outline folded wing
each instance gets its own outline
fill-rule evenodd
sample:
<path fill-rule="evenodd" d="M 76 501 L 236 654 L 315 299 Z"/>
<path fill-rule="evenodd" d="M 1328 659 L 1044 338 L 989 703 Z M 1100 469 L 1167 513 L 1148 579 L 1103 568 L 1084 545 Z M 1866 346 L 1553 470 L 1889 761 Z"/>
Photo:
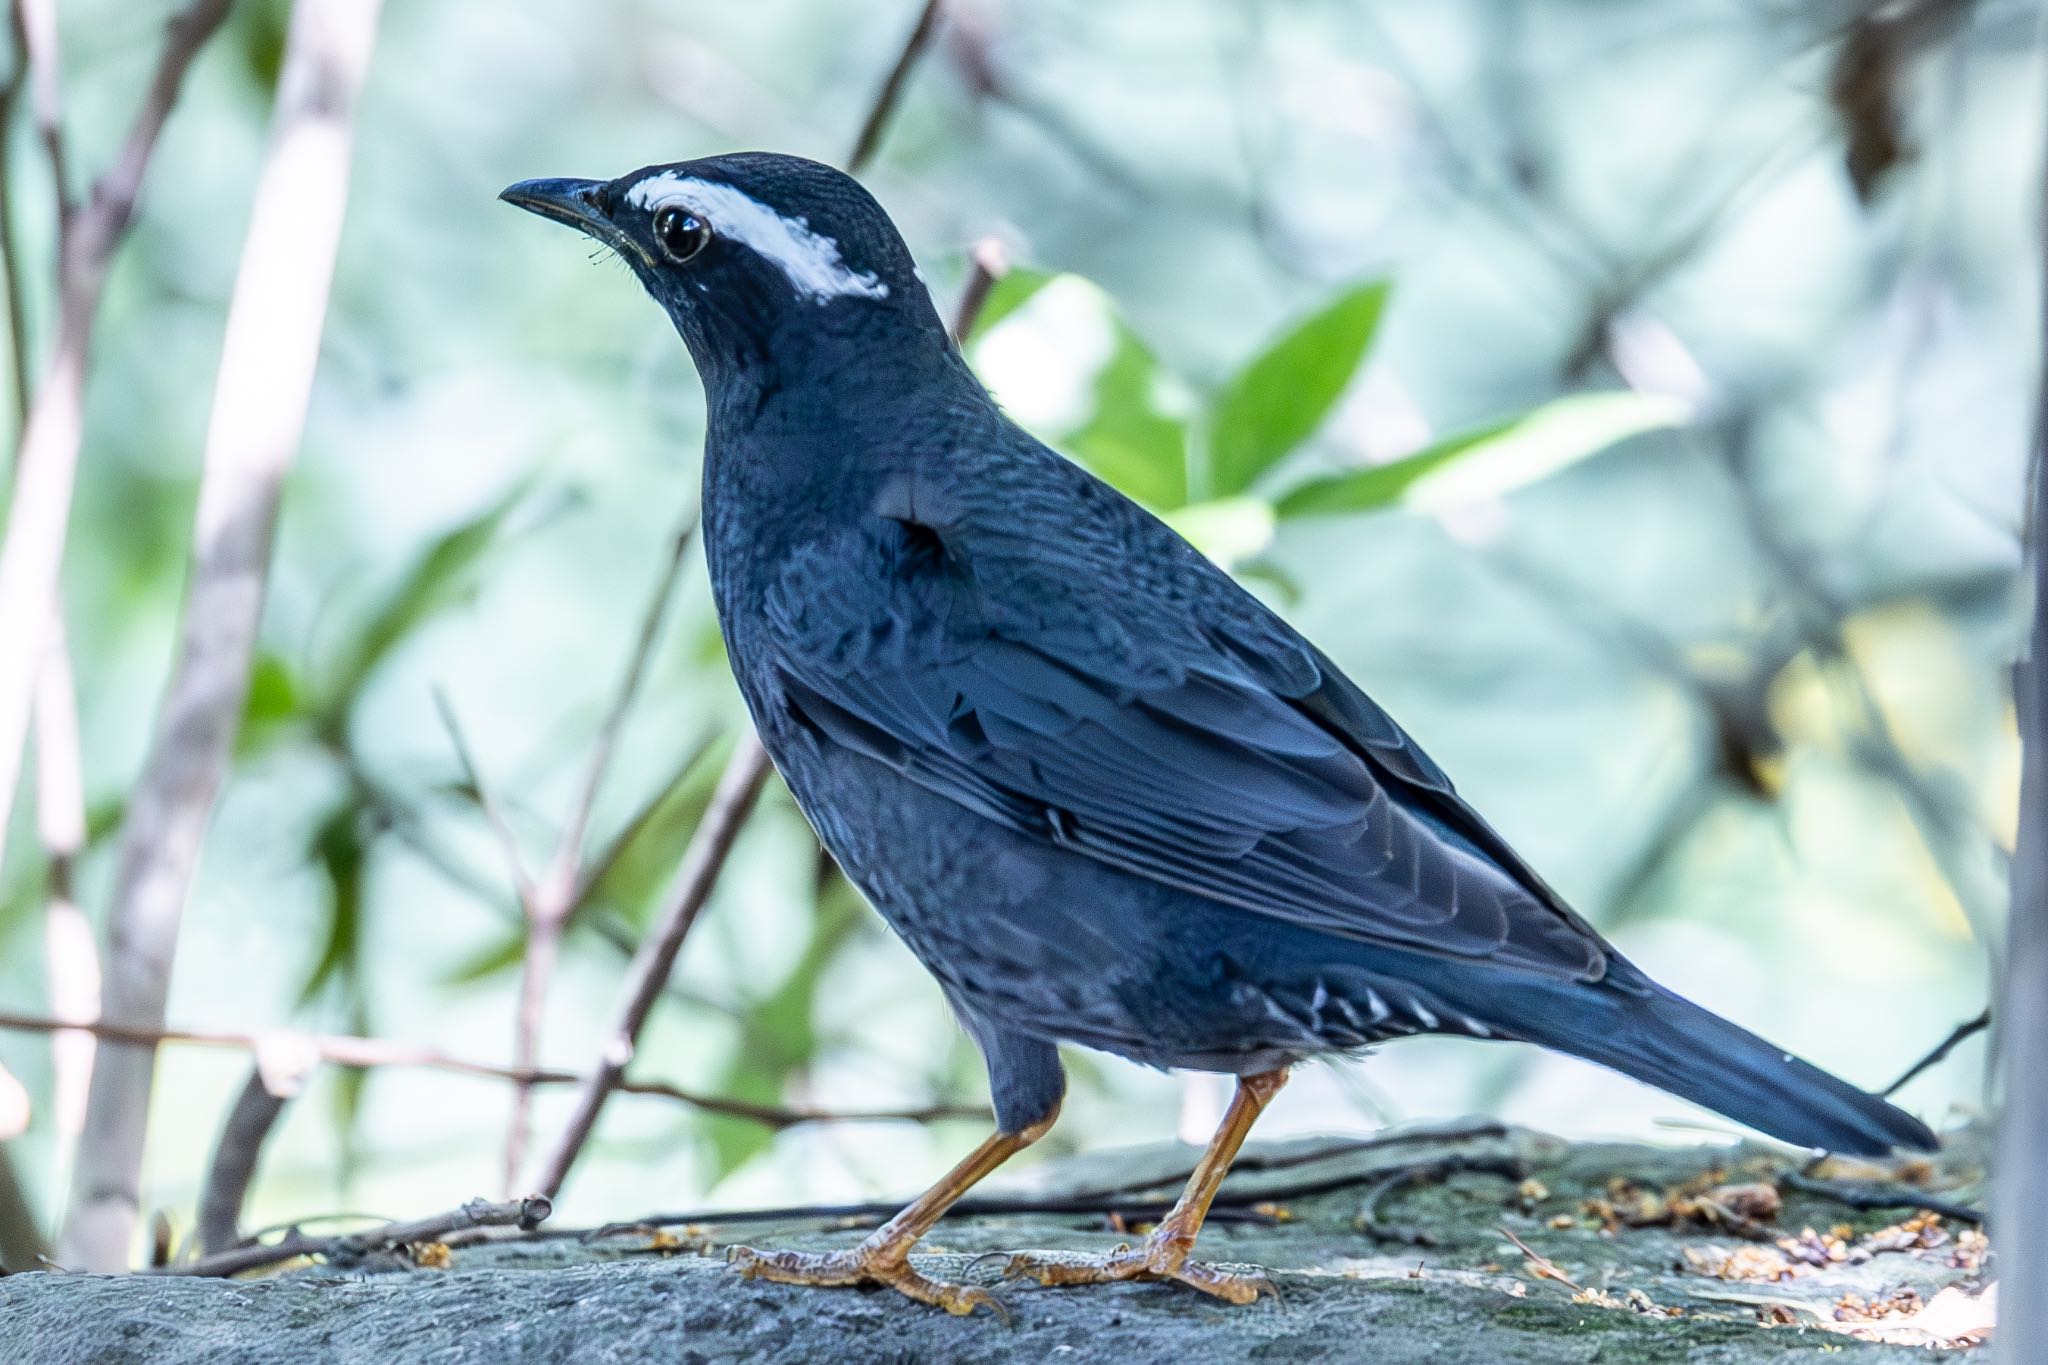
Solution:
<path fill-rule="evenodd" d="M 1063 563 L 1040 544 L 1023 556 L 1004 537 L 957 525 L 890 531 L 863 552 L 890 590 L 883 601 L 844 593 L 844 560 L 830 549 L 795 561 L 768 605 L 777 622 L 782 699 L 800 724 L 1016 831 L 1211 900 L 1333 935 L 1594 981 L 1606 971 L 1605 946 L 1456 794 L 1438 767 L 1327 659 L 1206 561 L 1175 562 L 1175 572 L 1214 575 L 1179 592 L 1136 591 L 1090 604 L 1074 574 L 1099 572 L 1099 565 Z M 1100 538 L 1072 542 L 1101 557 Z"/>

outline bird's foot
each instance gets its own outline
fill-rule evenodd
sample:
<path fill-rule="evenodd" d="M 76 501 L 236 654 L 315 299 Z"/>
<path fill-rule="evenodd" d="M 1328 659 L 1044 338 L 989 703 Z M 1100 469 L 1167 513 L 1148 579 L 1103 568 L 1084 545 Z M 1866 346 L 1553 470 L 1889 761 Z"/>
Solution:
<path fill-rule="evenodd" d="M 745 1278 L 760 1278 L 780 1283 L 824 1287 L 887 1286 L 919 1302 L 939 1307 L 955 1315 L 967 1315 L 986 1307 L 1002 1319 L 1008 1316 L 1000 1302 L 985 1290 L 931 1279 L 910 1266 L 906 1247 L 863 1245 L 848 1251 L 817 1253 L 793 1251 L 762 1251 L 739 1245 L 728 1250 L 727 1262 Z"/>
<path fill-rule="evenodd" d="M 1266 1276 L 1228 1272 L 1189 1260 L 1193 1239 L 1156 1234 L 1140 1247 L 1123 1246 L 1106 1255 L 1089 1257 L 1062 1256 L 1056 1253 L 1018 1253 L 1009 1259 L 1004 1274 L 1005 1279 L 1028 1278 L 1048 1287 L 1133 1281 L 1174 1281 L 1235 1304 L 1250 1304 L 1264 1294 L 1278 1295 L 1277 1287 Z"/>

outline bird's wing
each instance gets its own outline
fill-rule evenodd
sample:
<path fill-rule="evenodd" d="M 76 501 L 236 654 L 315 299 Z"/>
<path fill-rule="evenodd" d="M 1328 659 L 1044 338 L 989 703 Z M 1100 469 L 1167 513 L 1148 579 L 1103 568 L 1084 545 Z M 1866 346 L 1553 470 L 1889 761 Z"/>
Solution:
<path fill-rule="evenodd" d="M 1141 556 L 1110 555 L 1154 582 L 1102 577 L 1104 544 L 1070 521 L 1064 548 L 1024 543 L 1007 525 L 892 526 L 859 551 L 861 581 L 888 584 L 881 610 L 867 591 L 851 591 L 843 547 L 795 557 L 768 600 L 781 700 L 801 727 L 880 762 L 986 818 L 1149 879 L 1322 932 L 1456 957 L 1485 957 L 1561 976 L 1595 980 L 1606 970 L 1604 946 L 1456 794 L 1442 772 L 1394 722 L 1306 641 L 1171 535 Z"/>

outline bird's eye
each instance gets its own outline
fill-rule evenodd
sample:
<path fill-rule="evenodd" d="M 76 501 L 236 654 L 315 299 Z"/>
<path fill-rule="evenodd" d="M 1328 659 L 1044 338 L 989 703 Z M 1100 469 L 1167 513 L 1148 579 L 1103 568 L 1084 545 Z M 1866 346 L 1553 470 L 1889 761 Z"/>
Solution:
<path fill-rule="evenodd" d="M 701 252 L 711 239 L 711 232 L 707 224 L 687 209 L 671 206 L 659 210 L 653 221 L 653 236 L 670 262 L 678 264 L 686 262 Z"/>

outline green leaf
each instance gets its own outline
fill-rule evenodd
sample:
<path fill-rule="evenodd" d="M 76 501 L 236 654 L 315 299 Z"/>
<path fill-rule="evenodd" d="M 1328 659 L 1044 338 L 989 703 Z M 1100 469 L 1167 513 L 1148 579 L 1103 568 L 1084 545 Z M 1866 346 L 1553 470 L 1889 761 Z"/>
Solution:
<path fill-rule="evenodd" d="M 308 857 L 323 875 L 329 889 L 330 919 L 321 952 L 298 997 L 300 1009 L 326 996 L 338 1003 L 345 1031 L 364 1037 L 372 1032 L 363 975 L 364 888 L 370 826 L 363 807 L 350 798 L 335 805 L 315 829 Z M 336 1068 L 330 1093 L 331 1115 L 336 1129 L 342 1180 L 349 1180 L 361 1155 L 358 1128 L 368 1071 L 360 1068 Z"/>
<path fill-rule="evenodd" d="M 966 338 L 970 342 L 988 332 L 1026 303 L 1046 284 L 1056 277 L 1058 273 L 1025 267 L 1013 267 L 993 284 Z"/>
<path fill-rule="evenodd" d="M 321 872 L 328 886 L 330 915 L 322 950 L 300 993 L 297 1005 L 302 1008 L 317 999 L 332 985 L 354 994 L 361 941 L 364 873 L 366 850 L 362 840 L 364 812 L 351 800 L 336 806 L 315 830 L 310 857 Z"/>
<path fill-rule="evenodd" d="M 1172 509 L 1186 504 L 1188 432 L 1186 423 L 1160 410 L 1160 398 L 1166 379 L 1156 358 L 1121 320 L 1115 321 L 1115 348 L 1095 380 L 1095 411 L 1084 424 L 1059 442 L 1087 467 L 1127 495 L 1155 509 Z"/>
<path fill-rule="evenodd" d="M 1349 287 L 1254 358 L 1227 386 L 1214 407 L 1209 428 L 1209 492 L 1217 497 L 1241 493 L 1321 427 L 1362 364 L 1378 325 L 1389 289 L 1384 280 Z"/>
<path fill-rule="evenodd" d="M 266 101 L 274 96 L 282 66 L 291 10 L 290 0 L 260 0 L 232 6 L 227 27 L 227 46 L 239 55 L 253 92 Z"/>
<path fill-rule="evenodd" d="M 666 787 L 651 796 L 593 862 L 588 872 L 596 877 L 586 903 L 607 907 L 635 925 L 644 925 L 673 877 L 680 854 L 705 813 L 724 764 L 701 762 L 708 750 L 702 746 L 693 752 Z"/>
<path fill-rule="evenodd" d="M 1114 303 L 1098 286 L 1078 276 L 1019 271 L 999 281 L 972 334 L 978 342 L 1005 325 L 1051 329 L 1043 345 L 1053 367 L 1065 369 L 1076 411 L 1038 419 L 1050 427 L 1037 433 L 1131 497 L 1156 508 L 1174 508 L 1187 501 L 1188 427 L 1173 410 L 1172 380 L 1148 348 L 1117 313 Z M 988 353 L 977 345 L 971 352 L 981 361 Z M 1035 299 L 1038 304 L 1027 316 L 1017 316 Z"/>
<path fill-rule="evenodd" d="M 441 983 L 451 987 L 474 984 L 487 980 L 522 964 L 524 960 L 527 944 L 527 934 L 523 930 L 508 935 L 495 943 L 483 945 L 442 976 Z"/>
<path fill-rule="evenodd" d="M 275 654 L 266 652 L 259 655 L 252 666 L 242 723 L 236 735 L 235 750 L 237 758 L 246 758 L 261 752 L 277 739 L 279 732 L 300 716 L 300 697 L 298 684 L 287 664 Z"/>
<path fill-rule="evenodd" d="M 1623 392 L 1568 395 L 1521 415 L 1460 434 L 1393 462 L 1307 481 L 1284 494 L 1277 503 L 1280 517 L 1356 512 L 1399 505 L 1427 510 L 1501 494 L 1541 479 L 1639 434 L 1684 424 L 1692 411 L 1686 403 L 1669 397 Z"/>
<path fill-rule="evenodd" d="M 470 588 L 471 573 L 495 541 L 503 522 L 528 493 L 528 484 L 522 480 L 473 517 L 436 538 L 385 598 L 349 645 L 325 693 L 323 720 L 331 726 L 358 694 L 368 678 L 416 627 L 465 597 Z"/>
<path fill-rule="evenodd" d="M 337 1141 L 336 1179 L 341 1188 L 352 1186 L 365 1154 L 360 1121 L 371 1068 L 339 1067 L 333 1069 L 330 1113 L 335 1129 Z M 346 1032 L 359 1037 L 371 1036 L 373 1032 L 365 998 L 360 990 L 355 990 L 343 1027 Z"/>

